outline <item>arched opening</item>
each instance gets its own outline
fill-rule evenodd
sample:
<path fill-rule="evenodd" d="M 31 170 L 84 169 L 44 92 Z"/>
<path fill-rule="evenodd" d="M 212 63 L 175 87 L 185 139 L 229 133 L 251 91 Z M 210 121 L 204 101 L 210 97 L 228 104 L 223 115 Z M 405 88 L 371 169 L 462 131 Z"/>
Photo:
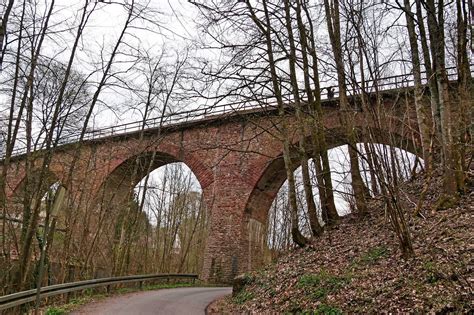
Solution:
<path fill-rule="evenodd" d="M 288 208 L 288 186 L 286 178 L 278 191 L 267 213 L 267 236 L 266 243 L 269 249 L 275 253 L 286 251 L 294 246 L 291 239 L 290 222 L 290 212 Z M 347 144 L 333 148 L 328 151 L 332 177 L 332 181 L 335 203 L 339 216 L 344 216 L 353 212 L 355 208 L 350 175 L 350 165 Z M 423 168 L 423 161 L 414 154 L 402 149 L 375 143 L 372 147 L 379 158 L 389 162 L 389 169 L 383 169 L 394 173 L 400 181 L 407 180 Z M 362 179 L 372 198 L 381 192 L 378 175 L 370 174 L 374 171 L 369 164 L 369 155 L 365 150 L 364 144 L 360 143 L 356 145 L 360 154 L 359 163 Z M 312 236 L 308 217 L 301 172 L 301 165 L 294 170 L 296 185 L 300 230 L 307 237 Z M 314 173 L 313 160 L 309 161 L 314 198 L 318 213 L 319 224 L 324 225 L 324 221 L 321 214 L 321 207 L 316 177 Z"/>
<path fill-rule="evenodd" d="M 287 193 L 287 187 L 285 183 L 287 178 L 283 156 L 279 155 L 268 162 L 266 167 L 248 199 L 245 211 L 247 224 L 243 230 L 244 240 L 242 246 L 248 248 L 249 256 L 248 269 L 253 269 L 266 262 L 270 261 L 274 252 L 284 250 L 294 246 L 290 236 Z M 350 183 L 349 160 L 347 153 L 347 147 L 343 131 L 338 129 L 327 130 L 326 138 L 331 169 L 333 188 L 337 210 L 340 216 L 350 213 L 352 200 L 348 197 L 352 194 Z M 387 132 L 372 132 L 370 138 L 365 137 L 359 128 L 358 133 L 358 139 L 367 139 L 378 144 L 370 145 L 379 154 L 385 154 L 385 160 L 394 161 L 401 178 L 406 177 L 422 166 L 422 161 L 417 157 L 416 146 L 413 140 L 400 135 Z M 295 162 L 294 169 L 296 176 L 299 195 L 298 200 L 300 212 L 299 221 L 301 230 L 308 235 L 310 231 L 301 179 L 301 167 Z M 363 181 L 371 193 L 376 193 L 372 187 L 377 187 L 372 178 L 367 164 L 365 151 L 367 146 L 360 142 L 357 146 L 360 153 L 359 162 Z M 320 208 L 316 177 L 313 171 L 311 175 L 313 179 L 313 190 L 316 206 Z M 258 225 L 259 234 L 258 243 L 251 244 L 249 239 L 257 239 L 252 227 Z M 294 145 L 294 160 L 298 162 L 296 149 L 298 145 Z M 314 170 L 311 159 L 309 170 Z M 257 261 L 255 257 L 266 257 Z M 391 154 L 396 159 L 390 159 Z"/>
<path fill-rule="evenodd" d="M 128 159 L 111 172 L 104 182 L 97 196 L 96 212 L 100 220 L 107 220 L 107 223 L 97 222 L 103 229 L 102 235 L 109 234 L 109 239 L 97 239 L 97 246 L 103 246 L 109 254 L 102 257 L 92 257 L 88 263 L 93 266 L 111 266 L 111 275 L 152 273 L 200 272 L 207 235 L 208 214 L 203 201 L 201 184 L 197 176 L 189 166 L 169 154 L 158 152 L 148 152 Z"/>
<path fill-rule="evenodd" d="M 16 217 L 21 216 L 21 212 L 27 206 L 33 209 L 38 200 L 42 203 L 46 202 L 48 195 L 55 192 L 61 184 L 57 176 L 52 172 L 48 170 L 43 171 L 39 170 L 33 170 L 21 180 L 19 184 L 14 188 L 12 196 L 7 201 L 9 206 L 8 207 L 9 216 Z"/>
<path fill-rule="evenodd" d="M 5 268 L 6 273 L 0 273 L 2 277 L 15 279 L 15 274 L 19 265 L 25 266 L 24 261 L 28 262 L 29 268 L 24 268 L 24 276 L 32 283 L 41 276 L 44 285 L 54 284 L 58 282 L 58 272 L 59 262 L 56 258 L 58 250 L 51 250 L 52 245 L 57 243 L 64 237 L 64 214 L 65 200 L 68 196 L 67 190 L 53 173 L 49 171 L 34 170 L 22 179 L 19 185 L 15 188 L 14 193 L 7 203 L 5 215 L 1 214 L 0 226 L 4 224 L 4 236 L 2 244 L 6 250 L 4 258 L 9 264 L 9 268 Z M 40 273 L 40 263 L 46 268 Z"/>
<path fill-rule="evenodd" d="M 142 248 L 142 256 L 149 256 L 149 263 L 152 271 L 160 273 L 197 273 L 201 271 L 207 235 L 208 213 L 204 204 L 201 186 L 197 178 L 190 168 L 182 162 L 174 162 L 158 168 L 152 172 L 135 186 L 135 192 L 138 206 L 147 217 L 149 223 L 148 227 L 149 239 L 146 245 L 148 249 Z"/>

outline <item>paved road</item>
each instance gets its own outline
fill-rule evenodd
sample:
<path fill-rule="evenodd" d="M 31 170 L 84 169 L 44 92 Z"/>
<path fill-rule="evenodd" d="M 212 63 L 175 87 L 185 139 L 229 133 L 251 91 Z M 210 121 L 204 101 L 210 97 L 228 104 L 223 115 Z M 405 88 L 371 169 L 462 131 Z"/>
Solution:
<path fill-rule="evenodd" d="M 125 315 L 172 314 L 205 314 L 205 309 L 209 303 L 225 295 L 231 294 L 233 288 L 223 287 L 216 288 L 206 287 L 201 288 L 185 288 L 165 289 L 154 291 L 137 292 L 109 298 L 104 300 L 86 305 L 71 314 L 76 314 Z"/>

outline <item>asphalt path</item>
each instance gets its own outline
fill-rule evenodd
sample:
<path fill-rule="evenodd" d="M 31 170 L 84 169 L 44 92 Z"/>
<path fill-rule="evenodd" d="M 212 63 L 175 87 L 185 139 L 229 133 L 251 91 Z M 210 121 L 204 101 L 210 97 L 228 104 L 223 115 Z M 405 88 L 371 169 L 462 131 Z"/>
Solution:
<path fill-rule="evenodd" d="M 175 314 L 205 314 L 205 310 L 208 305 L 215 300 L 226 295 L 231 294 L 233 288 L 225 287 L 206 287 L 196 288 L 184 288 L 164 289 L 153 291 L 136 292 L 113 297 L 86 305 L 70 314 L 81 314 L 122 315 Z"/>

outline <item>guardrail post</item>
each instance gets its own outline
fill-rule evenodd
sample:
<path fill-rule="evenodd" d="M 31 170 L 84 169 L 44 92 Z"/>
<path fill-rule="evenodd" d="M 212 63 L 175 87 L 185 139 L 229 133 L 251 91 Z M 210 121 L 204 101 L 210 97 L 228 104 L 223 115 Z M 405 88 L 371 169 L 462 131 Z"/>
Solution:
<path fill-rule="evenodd" d="M 106 288 L 106 293 L 109 294 L 110 294 L 111 289 L 111 285 L 107 285 Z"/>
<path fill-rule="evenodd" d="M 143 281 L 139 281 L 139 290 L 143 290 Z"/>

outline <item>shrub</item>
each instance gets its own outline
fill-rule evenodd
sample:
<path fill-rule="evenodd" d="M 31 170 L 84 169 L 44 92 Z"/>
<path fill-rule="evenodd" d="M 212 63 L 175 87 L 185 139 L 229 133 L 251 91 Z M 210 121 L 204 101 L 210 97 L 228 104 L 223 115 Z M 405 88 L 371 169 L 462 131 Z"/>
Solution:
<path fill-rule="evenodd" d="M 302 289 L 314 299 L 320 300 L 325 298 L 329 294 L 337 291 L 350 281 L 349 277 L 343 276 L 339 276 L 333 275 L 328 273 L 323 270 L 317 274 L 307 274 L 300 277 L 297 286 Z"/>
<path fill-rule="evenodd" d="M 238 304 L 242 304 L 250 300 L 254 297 L 253 293 L 249 292 L 245 290 L 242 290 L 235 296 L 233 298 L 234 303 Z"/>
<path fill-rule="evenodd" d="M 45 314 L 48 315 L 61 315 L 66 314 L 66 311 L 64 309 L 56 307 L 51 307 L 47 309 Z"/>

